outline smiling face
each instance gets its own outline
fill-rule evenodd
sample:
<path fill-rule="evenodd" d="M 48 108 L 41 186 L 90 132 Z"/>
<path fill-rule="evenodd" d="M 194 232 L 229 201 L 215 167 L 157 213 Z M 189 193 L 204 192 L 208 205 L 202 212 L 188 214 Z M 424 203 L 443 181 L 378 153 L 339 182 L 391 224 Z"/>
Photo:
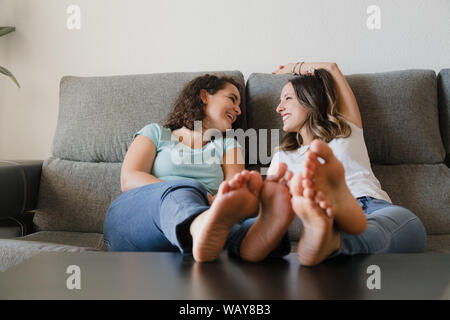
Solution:
<path fill-rule="evenodd" d="M 230 83 L 226 83 L 225 87 L 214 94 L 210 94 L 204 89 L 200 91 L 200 96 L 205 105 L 205 116 L 203 120 L 203 125 L 205 129 L 217 129 L 222 132 L 232 128 L 232 124 L 236 121 L 237 117 L 241 114 L 240 103 L 240 94 L 238 89 Z"/>
<path fill-rule="evenodd" d="M 297 98 L 294 88 L 290 82 L 289 82 L 283 87 L 280 98 L 280 102 L 276 109 L 277 113 L 281 114 L 283 121 L 283 130 L 286 132 L 298 132 L 308 116 L 309 112 L 306 108 L 301 105 Z"/>

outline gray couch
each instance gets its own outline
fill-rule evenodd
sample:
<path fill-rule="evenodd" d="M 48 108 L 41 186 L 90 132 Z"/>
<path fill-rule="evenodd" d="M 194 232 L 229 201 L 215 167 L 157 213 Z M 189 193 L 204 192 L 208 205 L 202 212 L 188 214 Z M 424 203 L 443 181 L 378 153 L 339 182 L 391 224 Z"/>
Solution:
<path fill-rule="evenodd" d="M 51 149 L 52 156 L 43 161 L 0 161 L 0 239 L 0 259 L 0 271 L 4 270 L 42 251 L 66 251 L 105 250 L 102 236 L 104 219 L 110 203 L 120 195 L 120 175 L 121 165 L 134 133 L 149 123 L 162 121 L 178 93 L 186 82 L 201 73 L 168 73 L 160 74 L 99 77 L 63 77 L 60 84 L 60 102 L 57 126 Z M 408 208 L 421 218 L 427 230 L 427 251 L 450 252 L 450 69 L 443 69 L 437 75 L 432 70 L 410 70 L 346 76 L 356 96 L 362 115 L 365 137 L 374 173 L 395 203 Z M 260 129 L 281 128 L 281 119 L 275 112 L 282 86 L 291 75 L 251 74 L 245 85 L 243 76 L 239 71 L 223 72 L 237 78 L 244 85 L 242 114 L 236 126 L 245 130 L 249 128 Z M 289 230 L 294 248 L 301 231 L 299 220 L 295 220 Z M 246 166 L 251 169 L 260 169 L 266 163 L 253 163 Z M 247 152 L 247 162 L 251 158 Z"/>

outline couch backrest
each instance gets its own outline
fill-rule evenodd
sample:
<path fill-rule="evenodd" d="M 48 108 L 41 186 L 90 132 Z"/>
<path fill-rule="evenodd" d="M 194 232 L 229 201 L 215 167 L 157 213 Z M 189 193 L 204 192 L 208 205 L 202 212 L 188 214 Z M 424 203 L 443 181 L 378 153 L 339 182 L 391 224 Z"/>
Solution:
<path fill-rule="evenodd" d="M 373 169 L 383 188 L 390 196 L 394 203 L 408 208 L 421 218 L 430 234 L 450 233 L 450 170 L 444 164 L 445 152 L 439 127 L 437 86 L 436 73 L 431 70 L 406 70 L 380 73 L 350 75 L 346 77 L 356 97 L 362 115 L 364 135 Z M 282 129 L 282 120 L 275 110 L 279 102 L 280 93 L 283 86 L 292 76 L 285 75 L 251 74 L 247 83 L 247 116 L 249 128 Z M 297 219 L 290 229 L 291 237 L 298 238 L 301 227 Z M 447 72 L 442 77 L 442 87 L 447 97 L 450 87 Z M 447 125 L 444 129 L 448 132 L 448 120 L 444 120 Z"/>
<path fill-rule="evenodd" d="M 196 72 L 98 77 L 63 77 L 60 84 L 60 102 L 57 126 L 51 150 L 52 156 L 44 162 L 42 172 L 39 196 L 34 222 L 38 230 L 51 230 L 89 232 L 102 232 L 104 219 L 110 203 L 120 195 L 120 171 L 122 162 L 135 132 L 152 122 L 161 122 L 169 112 L 172 104 L 185 84 L 192 79 L 207 72 Z M 236 77 L 244 89 L 245 84 L 243 76 L 240 71 L 208 72 Z M 242 114 L 236 126 L 246 126 L 245 91 L 244 90 L 242 100 Z"/>

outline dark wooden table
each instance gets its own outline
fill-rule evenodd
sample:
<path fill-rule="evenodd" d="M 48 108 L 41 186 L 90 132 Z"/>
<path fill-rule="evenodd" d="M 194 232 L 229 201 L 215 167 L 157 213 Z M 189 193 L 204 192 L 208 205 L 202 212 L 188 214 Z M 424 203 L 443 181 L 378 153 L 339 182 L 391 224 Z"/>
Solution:
<path fill-rule="evenodd" d="M 62 253 L 40 253 L 40 254 L 0 274 L 0 299 L 169 299 L 173 300 L 196 299 L 284 299 L 292 300 L 303 299 L 450 299 L 450 254 L 427 253 L 419 254 L 395 254 L 361 255 L 350 257 L 339 257 L 315 267 L 300 266 L 295 254 L 291 254 L 282 259 L 275 259 L 256 264 L 244 262 L 230 257 L 224 252 L 215 263 L 197 263 L 177 253 L 134 253 L 102 252 Z M 79 267 L 80 289 L 68 289 L 67 284 L 76 284 L 72 281 L 76 276 L 76 272 L 65 273 L 71 264 Z M 375 274 L 369 266 L 379 266 L 379 279 L 380 289 L 369 289 L 368 284 L 376 284 Z"/>

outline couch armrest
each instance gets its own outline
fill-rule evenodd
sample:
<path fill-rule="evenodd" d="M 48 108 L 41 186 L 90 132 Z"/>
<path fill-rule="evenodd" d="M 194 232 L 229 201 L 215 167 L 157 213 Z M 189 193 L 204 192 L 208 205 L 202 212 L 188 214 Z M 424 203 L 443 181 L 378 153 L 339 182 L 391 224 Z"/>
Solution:
<path fill-rule="evenodd" d="M 34 210 L 36 207 L 41 175 L 43 160 L 0 160 L 0 218 L 14 217 L 26 211 Z"/>

